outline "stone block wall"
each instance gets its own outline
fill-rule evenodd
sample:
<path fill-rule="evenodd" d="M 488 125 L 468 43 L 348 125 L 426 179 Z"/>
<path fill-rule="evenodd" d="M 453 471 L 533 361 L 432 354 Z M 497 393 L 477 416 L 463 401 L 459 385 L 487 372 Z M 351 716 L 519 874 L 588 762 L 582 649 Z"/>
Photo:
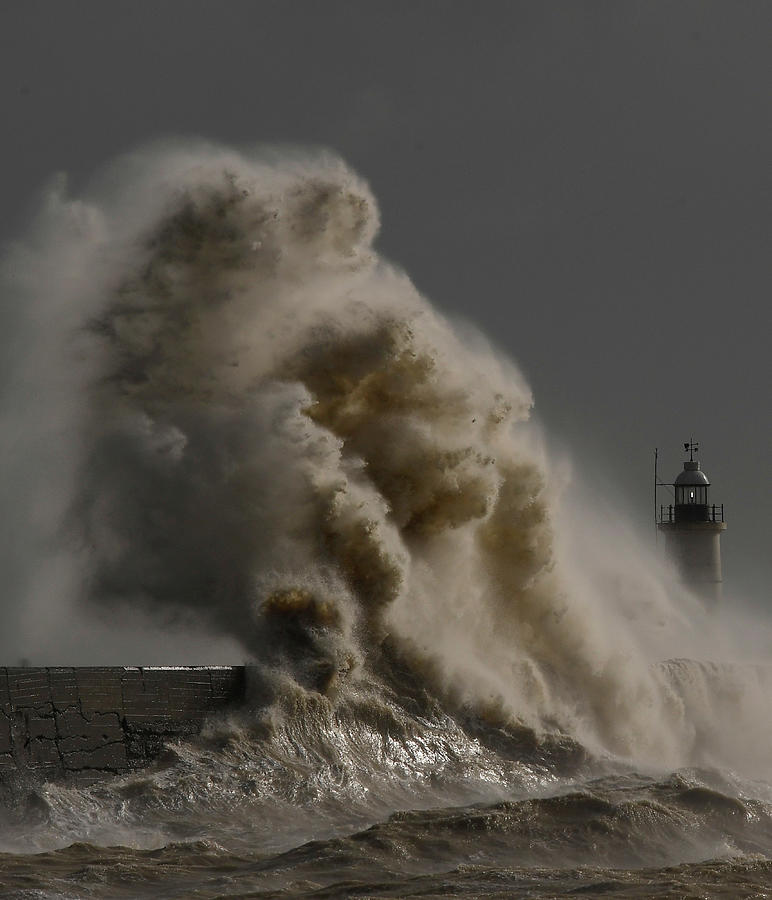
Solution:
<path fill-rule="evenodd" d="M 167 738 L 198 733 L 207 715 L 238 705 L 245 696 L 245 668 L 241 667 L 180 667 L 0 668 L 0 776 L 26 772 L 48 778 L 105 773 L 119 773 L 144 766 L 156 756 Z"/>

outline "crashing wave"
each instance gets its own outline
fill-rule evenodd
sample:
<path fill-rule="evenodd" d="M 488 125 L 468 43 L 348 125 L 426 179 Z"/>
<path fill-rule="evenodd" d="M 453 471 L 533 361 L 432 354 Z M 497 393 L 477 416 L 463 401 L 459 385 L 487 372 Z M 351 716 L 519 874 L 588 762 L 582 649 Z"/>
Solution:
<path fill-rule="evenodd" d="M 660 587 L 628 602 L 621 587 L 624 566 L 609 553 L 597 570 L 562 553 L 556 492 L 546 458 L 528 421 L 532 395 L 515 367 L 468 327 L 447 321 L 375 247 L 379 210 L 366 184 L 334 157 L 274 160 L 208 146 L 149 150 L 118 162 L 83 201 L 70 200 L 57 185 L 30 242 L 5 260 L 6 282 L 17 297 L 26 357 L 4 402 L 4 415 L 26 439 L 2 448 L 8 471 L 28 474 L 5 489 L 3 503 L 19 512 L 18 534 L 5 550 L 13 591 L 33 612 L 41 595 L 72 611 L 87 597 L 92 610 L 116 616 L 141 609 L 166 624 L 198 622 L 263 667 L 267 686 L 286 676 L 309 691 L 332 695 L 369 672 L 392 684 L 417 683 L 451 709 L 497 728 L 562 733 L 597 753 L 680 763 L 696 751 L 692 711 L 666 671 L 652 667 L 642 636 L 649 627 L 655 647 L 666 629 L 683 623 Z"/>

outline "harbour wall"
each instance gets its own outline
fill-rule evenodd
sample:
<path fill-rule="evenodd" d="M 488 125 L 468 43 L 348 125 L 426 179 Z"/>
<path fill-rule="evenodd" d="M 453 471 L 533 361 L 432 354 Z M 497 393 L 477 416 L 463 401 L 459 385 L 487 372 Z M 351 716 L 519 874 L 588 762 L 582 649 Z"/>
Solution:
<path fill-rule="evenodd" d="M 126 772 L 147 765 L 158 755 L 167 739 L 198 733 L 207 717 L 242 704 L 246 695 L 246 666 L 224 667 L 90 667 L 0 668 L 0 779 L 26 774 L 44 778 L 89 777 Z"/>

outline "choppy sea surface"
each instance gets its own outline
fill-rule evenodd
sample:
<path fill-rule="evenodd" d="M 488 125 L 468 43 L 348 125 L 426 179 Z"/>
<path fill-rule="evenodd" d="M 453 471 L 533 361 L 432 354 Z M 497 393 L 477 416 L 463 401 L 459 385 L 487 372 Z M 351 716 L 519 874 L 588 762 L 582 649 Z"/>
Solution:
<path fill-rule="evenodd" d="M 18 783 L 5 789 L 0 836 L 0 881 L 2 896 L 20 898 L 253 897 L 766 897 L 772 884 L 772 787 L 718 769 L 638 770 L 617 759 L 594 757 L 573 741 L 486 722 L 467 709 L 449 714 L 423 689 L 397 691 L 374 679 L 362 681 L 335 700 L 292 688 L 267 715 L 249 708 L 209 723 L 200 738 L 172 745 L 149 770 L 84 785 Z"/>

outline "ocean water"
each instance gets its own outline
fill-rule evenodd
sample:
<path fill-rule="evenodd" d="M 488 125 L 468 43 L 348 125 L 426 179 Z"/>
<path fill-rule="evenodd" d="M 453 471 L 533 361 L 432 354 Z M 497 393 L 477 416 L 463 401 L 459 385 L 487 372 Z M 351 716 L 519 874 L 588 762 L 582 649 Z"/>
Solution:
<path fill-rule="evenodd" d="M 764 897 L 772 892 L 772 667 L 766 662 L 766 623 L 707 609 L 684 589 L 617 510 L 596 516 L 576 500 L 581 481 L 530 418 L 532 396 L 518 368 L 469 325 L 445 318 L 377 248 L 378 206 L 365 182 L 334 156 L 251 152 L 187 143 L 146 148 L 111 164 L 75 199 L 60 178 L 45 194 L 37 220 L 3 261 L 5 389 L 2 404 L 2 506 L 17 523 L 0 556 L 8 598 L 2 652 L 43 664 L 252 663 L 254 674 L 245 708 L 208 722 L 199 738 L 171 743 L 155 765 L 142 772 L 83 784 L 10 781 L 0 790 L 0 887 L 7 897 Z"/>
<path fill-rule="evenodd" d="M 352 897 L 462 896 L 767 897 L 772 873 L 772 798 L 768 784 L 714 768 L 683 767 L 675 771 L 640 770 L 616 760 L 595 758 L 565 736 L 538 739 L 511 726 L 484 721 L 471 709 L 448 711 L 422 687 L 407 684 L 404 671 L 391 685 L 370 676 L 336 701 L 289 688 L 268 721 L 254 709 L 211 723 L 200 739 L 172 746 L 156 765 L 143 772 L 79 787 L 58 784 L 16 785 L 5 795 L 0 870 L 3 897 Z"/>

